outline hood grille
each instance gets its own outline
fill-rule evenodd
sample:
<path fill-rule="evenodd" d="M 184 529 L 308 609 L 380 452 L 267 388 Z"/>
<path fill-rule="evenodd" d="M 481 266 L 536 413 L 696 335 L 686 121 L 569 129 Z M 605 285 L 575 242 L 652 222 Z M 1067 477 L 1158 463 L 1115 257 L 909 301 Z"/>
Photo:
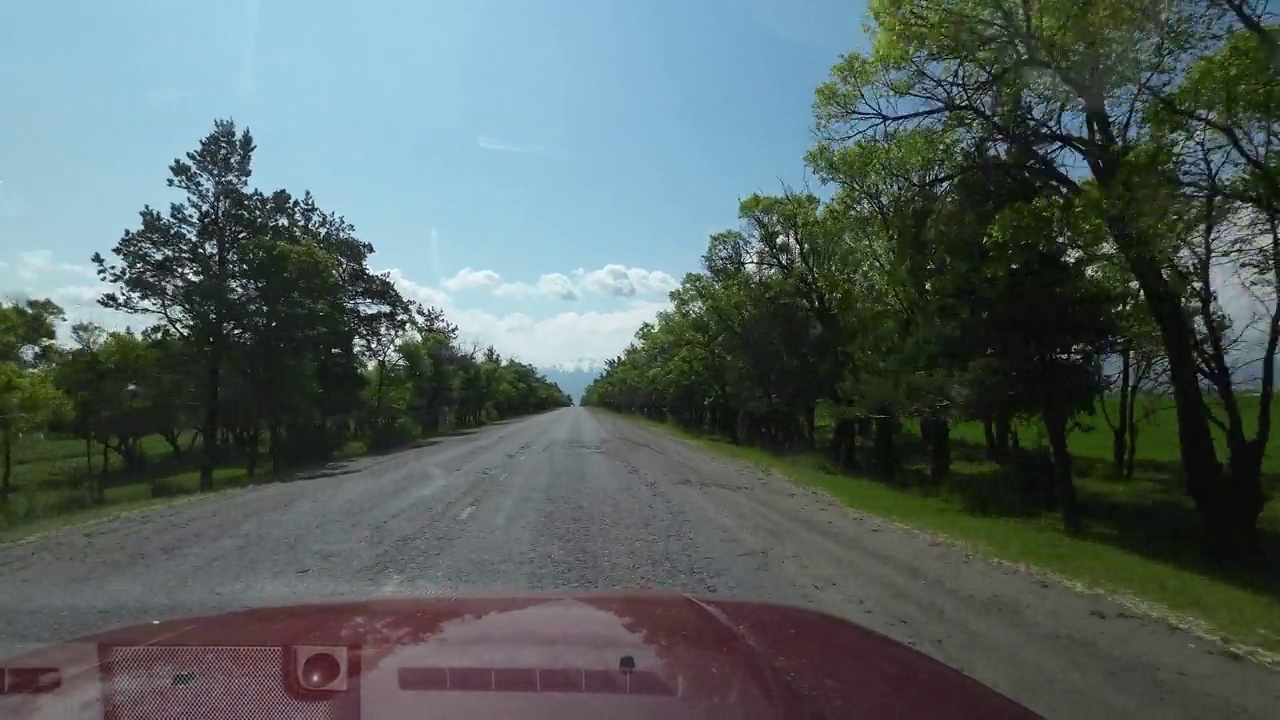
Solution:
<path fill-rule="evenodd" d="M 268 717 L 325 720 L 338 717 L 341 698 L 305 699 L 290 692 L 285 647 L 135 647 L 113 646 L 102 649 L 105 716 L 108 720 L 210 719 L 231 720 Z"/>

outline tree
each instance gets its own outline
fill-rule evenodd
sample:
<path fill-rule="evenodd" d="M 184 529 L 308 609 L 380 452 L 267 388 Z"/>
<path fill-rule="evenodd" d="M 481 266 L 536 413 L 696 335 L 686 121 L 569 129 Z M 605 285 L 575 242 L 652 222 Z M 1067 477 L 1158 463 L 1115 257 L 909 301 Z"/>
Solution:
<path fill-rule="evenodd" d="M 1212 340 L 1221 338 L 1221 327 L 1201 324 L 1187 311 L 1180 251 L 1186 238 L 1169 234 L 1169 219 L 1183 217 L 1184 196 L 1146 119 L 1155 108 L 1172 108 L 1229 138 L 1222 125 L 1179 104 L 1178 84 L 1196 75 L 1186 71 L 1198 58 L 1218 52 L 1222 29 L 1243 22 L 1232 8 L 1219 4 L 979 0 L 917 3 L 904 0 L 883 0 L 872 5 L 872 51 L 845 55 L 816 93 L 815 114 L 821 142 L 832 150 L 868 138 L 886 140 L 906 131 L 951 131 L 963 145 L 987 148 L 1065 193 L 1090 204 L 1114 251 L 1140 289 L 1163 344 L 1178 418 L 1180 448 L 1189 491 L 1203 518 L 1206 548 L 1220 557 L 1255 556 L 1261 551 L 1255 525 L 1264 500 L 1256 470 L 1262 442 L 1237 442 L 1226 472 L 1217 457 L 1210 416 L 1201 393 L 1197 347 L 1200 330 Z M 1270 65 L 1252 64 L 1264 78 L 1275 72 Z M 1236 160 L 1252 167 L 1250 153 L 1235 151 Z M 1273 185 L 1263 173 L 1262 187 Z"/>
<path fill-rule="evenodd" d="M 113 260 L 94 254 L 99 276 L 112 286 L 100 299 L 102 306 L 139 316 L 149 325 L 141 333 L 112 331 L 87 322 L 71 325 L 69 346 L 59 348 L 53 331 L 63 312 L 47 299 L 0 305 L 0 452 L 5 458 L 3 492 L 8 493 L 14 439 L 31 429 L 69 430 L 84 440 L 89 501 L 103 503 L 108 482 L 146 477 L 155 496 L 180 490 L 152 464 L 142 441 L 149 435 L 163 436 L 177 462 L 201 441 L 199 490 L 211 490 L 215 463 L 233 460 L 255 476 L 264 448 L 274 470 L 329 457 L 358 443 L 377 450 L 407 443 L 421 435 L 570 404 L 572 400 L 530 366 L 478 345 L 464 350 L 456 330 L 439 311 L 404 298 L 390 275 L 369 268 L 373 249 L 341 215 L 321 208 L 311 193 L 265 192 L 249 186 L 254 140 L 230 121 L 218 121 L 196 149 L 171 164 L 168 184 L 184 195 L 165 212 L 145 206 L 139 227 L 127 232 L 113 248 Z M 101 466 L 95 470 L 95 450 L 100 450 Z"/>
<path fill-rule="evenodd" d="M 50 381 L 47 371 L 22 369 L 12 364 L 0 364 L 0 442 L 3 446 L 3 472 L 0 478 L 0 502 L 11 493 L 12 453 L 14 444 L 19 436 L 24 432 L 41 428 L 63 405 L 64 399 Z"/>
<path fill-rule="evenodd" d="M 48 366 L 55 356 L 55 323 L 64 317 L 62 309 L 51 301 L 31 299 L 23 302 L 13 301 L 0 306 L 0 440 L 3 468 L 0 478 L 0 502 L 11 493 L 13 445 L 21 433 L 41 427 L 59 408 L 62 401 L 60 395 L 49 381 Z"/>
<path fill-rule="evenodd" d="M 185 193 L 185 201 L 171 204 L 167 215 L 147 205 L 142 211 L 140 228 L 126 232 L 113 250 L 118 262 L 109 262 L 97 252 L 92 258 L 102 279 L 116 288 L 99 299 L 103 307 L 156 318 L 195 348 L 202 373 L 201 433 L 204 440 L 199 489 L 211 490 L 214 466 L 218 456 L 220 391 L 224 361 L 240 314 L 247 303 L 244 285 L 242 247 L 262 229 L 248 188 L 255 145 L 248 130 L 238 133 L 232 120 L 219 120 L 197 149 L 170 164 L 168 185 Z"/>

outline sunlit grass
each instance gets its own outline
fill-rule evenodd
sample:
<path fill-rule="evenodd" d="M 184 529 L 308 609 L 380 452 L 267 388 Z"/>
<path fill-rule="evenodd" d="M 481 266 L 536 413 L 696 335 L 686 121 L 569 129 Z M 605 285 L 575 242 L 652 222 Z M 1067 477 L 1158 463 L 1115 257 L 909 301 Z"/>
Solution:
<path fill-rule="evenodd" d="M 200 442 L 191 445 L 189 433 L 179 438 L 182 456 L 174 457 L 170 446 L 161 435 L 141 438 L 140 447 L 148 459 L 148 472 L 142 480 L 119 476 L 120 459 L 111 453 L 111 470 L 101 503 L 91 502 L 88 477 L 101 475 L 102 448 L 100 444 L 93 445 L 91 455 L 86 458 L 84 441 L 78 439 L 33 437 L 23 438 L 15 447 L 12 483 L 15 491 L 0 505 L 0 542 L 8 542 L 61 527 L 112 517 L 124 512 L 207 495 L 198 495 Z M 316 466 L 364 455 L 368 452 L 366 442 L 357 439 L 349 441 L 329 458 L 287 468 L 278 474 L 272 473 L 266 452 L 261 455 L 255 476 L 251 477 L 243 459 L 225 463 L 214 470 L 213 493 L 277 481 L 312 471 Z"/>
<path fill-rule="evenodd" d="M 89 521 L 129 510 L 172 501 L 198 492 L 200 443 L 190 444 L 190 435 L 179 438 L 182 454 L 175 457 L 168 443 L 160 435 L 141 438 L 140 447 L 147 460 L 147 470 L 144 476 L 136 479 L 121 475 L 120 459 L 112 452 L 101 503 L 91 499 L 91 481 L 100 482 L 102 471 L 102 446 L 96 443 L 87 457 L 83 440 L 62 438 L 24 438 L 15 448 L 13 480 L 14 491 L 0 507 L 0 540 L 10 540 L 63 525 Z M 270 471 L 265 455 L 259 459 L 258 472 L 251 478 L 244 460 L 224 463 L 214 470 L 214 492 L 280 479 Z M 348 457 L 364 452 L 364 443 L 352 443 L 336 454 L 336 458 Z"/>

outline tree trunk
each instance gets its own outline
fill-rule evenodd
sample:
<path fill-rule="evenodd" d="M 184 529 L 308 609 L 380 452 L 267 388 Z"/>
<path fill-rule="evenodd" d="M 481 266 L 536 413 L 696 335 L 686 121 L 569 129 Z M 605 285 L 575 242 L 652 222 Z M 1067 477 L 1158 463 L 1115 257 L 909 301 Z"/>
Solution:
<path fill-rule="evenodd" d="M 996 418 L 995 425 L 995 431 L 993 459 L 999 462 L 1003 462 L 1007 460 L 1009 455 L 1011 424 L 1011 419 L 1006 415 L 1002 415 Z"/>
<path fill-rule="evenodd" d="M 1205 547 L 1216 557 L 1225 558 L 1238 554 L 1239 548 L 1233 548 L 1233 535 L 1220 516 L 1231 503 L 1225 502 L 1227 485 L 1221 463 L 1218 458 L 1200 388 L 1198 372 L 1193 354 L 1193 334 L 1175 298 L 1168 298 L 1173 308 L 1164 308 L 1160 325 L 1165 341 L 1178 424 L 1178 436 L 1187 492 L 1195 503 L 1204 523 Z"/>
<path fill-rule="evenodd" d="M 182 449 L 179 441 L 180 433 L 177 431 L 172 431 L 165 434 L 165 439 L 170 446 L 172 454 L 176 458 L 181 457 L 182 453 Z"/>
<path fill-rule="evenodd" d="M 883 412 L 874 419 L 874 430 L 873 449 L 875 461 L 874 466 L 876 474 L 881 478 L 890 479 L 894 477 L 896 468 L 895 445 L 895 436 L 899 425 L 896 416 Z"/>
<path fill-rule="evenodd" d="M 380 423 L 382 415 L 383 398 L 385 385 L 386 363 L 385 358 L 379 358 L 377 365 L 377 382 L 375 388 L 374 416 Z"/>
<path fill-rule="evenodd" d="M 88 492 L 91 501 L 99 504 L 103 501 L 104 497 L 105 488 L 100 476 L 95 476 L 93 472 L 93 448 L 92 443 L 94 439 L 92 433 L 85 435 L 85 455 L 87 471 L 86 476 L 86 480 L 88 484 Z"/>
<path fill-rule="evenodd" d="M 255 427 L 249 434 L 247 442 L 247 468 L 246 466 L 247 476 L 251 479 L 255 477 L 256 470 L 259 453 L 260 435 L 260 430 Z"/>
<path fill-rule="evenodd" d="M 1210 555 L 1219 559 L 1236 559 L 1252 562 L 1262 560 L 1263 553 L 1257 522 L 1265 504 L 1261 481 L 1262 476 L 1261 467 L 1264 444 L 1255 439 L 1237 444 L 1231 450 L 1229 461 L 1228 476 L 1222 479 L 1222 487 L 1205 514 L 1205 538 Z"/>
<path fill-rule="evenodd" d="M 118 444 L 118 451 L 122 457 L 122 462 L 127 473 L 131 475 L 141 475 L 143 472 L 145 460 L 138 443 L 138 438 L 126 437 L 120 437 Z"/>
<path fill-rule="evenodd" d="M 1120 352 L 1121 368 L 1118 420 L 1113 430 L 1112 446 L 1114 474 L 1119 475 L 1124 471 L 1128 446 L 1127 437 L 1132 415 L 1129 411 L 1129 405 L 1133 402 L 1130 394 L 1131 356 L 1130 349 L 1126 348 Z"/>
<path fill-rule="evenodd" d="M 922 433 L 926 436 L 930 449 L 930 475 L 933 482 L 939 484 L 943 483 L 950 475 L 951 451 L 949 434 L 950 430 L 948 418 L 930 414 L 922 420 Z M 924 431 L 927 426 L 927 432 Z"/>
<path fill-rule="evenodd" d="M 1130 427 L 1128 437 L 1128 445 L 1125 462 L 1124 475 L 1125 479 L 1133 479 L 1135 467 L 1136 450 L 1138 435 L 1137 428 L 1130 419 Z"/>
<path fill-rule="evenodd" d="M 279 427 L 277 423 L 273 422 L 268 429 L 268 452 L 272 466 L 272 473 L 279 473 L 281 469 L 279 453 Z"/>
<path fill-rule="evenodd" d="M 988 460 L 994 460 L 996 456 L 996 438 L 993 425 L 993 419 L 988 416 L 983 418 L 983 424 L 984 436 L 986 444 L 986 456 Z"/>
<path fill-rule="evenodd" d="M 858 424 L 855 418 L 842 417 L 838 419 L 835 425 L 829 448 L 829 455 L 832 462 L 843 472 L 851 471 L 856 466 L 857 450 Z"/>
<path fill-rule="evenodd" d="M 211 340 L 208 350 L 205 381 L 204 416 L 201 430 L 204 443 L 202 449 L 199 478 L 199 492 L 207 492 L 212 490 L 214 469 L 218 459 L 220 376 L 222 359 L 222 339 L 214 336 Z"/>
<path fill-rule="evenodd" d="M 1050 413 L 1043 416 L 1046 433 L 1052 456 L 1052 470 L 1055 500 L 1062 513 L 1064 530 L 1071 535 L 1079 535 L 1082 525 L 1082 519 L 1072 473 L 1072 460 L 1067 441 L 1067 423 L 1065 418 Z"/>
<path fill-rule="evenodd" d="M 1217 455 L 1207 413 L 1201 394 L 1199 372 L 1194 354 L 1196 335 L 1190 319 L 1185 312 L 1181 298 L 1173 289 L 1155 259 L 1143 250 L 1143 244 L 1128 230 L 1122 213 L 1107 218 L 1111 233 L 1144 295 L 1153 318 L 1159 329 L 1166 356 L 1178 423 L 1178 437 L 1187 493 L 1193 500 L 1201 516 L 1205 532 L 1205 548 L 1220 558 L 1239 554 L 1244 549 L 1235 546 L 1240 537 L 1222 517 L 1233 503 L 1224 502 L 1227 488 L 1222 467 Z M 1114 177 L 1100 178 L 1107 185 Z"/>
<path fill-rule="evenodd" d="M 12 459 L 13 432 L 9 427 L 5 427 L 0 433 L 0 442 L 3 442 L 3 473 L 0 479 L 0 498 L 7 498 L 11 491 Z"/>

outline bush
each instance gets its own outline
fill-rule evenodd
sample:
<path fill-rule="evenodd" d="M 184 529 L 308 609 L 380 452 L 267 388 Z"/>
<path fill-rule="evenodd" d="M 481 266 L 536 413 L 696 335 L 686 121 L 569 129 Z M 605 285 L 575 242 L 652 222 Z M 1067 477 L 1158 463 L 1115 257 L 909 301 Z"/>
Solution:
<path fill-rule="evenodd" d="M 406 417 L 402 417 L 378 422 L 372 427 L 368 439 L 368 449 L 373 450 L 383 450 L 401 446 L 407 444 L 421 435 L 421 430 L 417 423 Z"/>
<path fill-rule="evenodd" d="M 173 497 L 190 492 L 189 488 L 185 487 L 171 479 L 161 478 L 151 483 L 150 488 L 152 498 L 158 498 Z"/>
<path fill-rule="evenodd" d="M 1047 480 L 1050 469 L 1029 458 L 1021 462 L 1013 462 L 1003 466 L 992 466 L 987 472 L 966 474 L 954 477 L 947 482 L 945 493 L 970 513 L 979 516 L 1033 516 L 1040 513 L 1044 506 L 1043 487 Z"/>

